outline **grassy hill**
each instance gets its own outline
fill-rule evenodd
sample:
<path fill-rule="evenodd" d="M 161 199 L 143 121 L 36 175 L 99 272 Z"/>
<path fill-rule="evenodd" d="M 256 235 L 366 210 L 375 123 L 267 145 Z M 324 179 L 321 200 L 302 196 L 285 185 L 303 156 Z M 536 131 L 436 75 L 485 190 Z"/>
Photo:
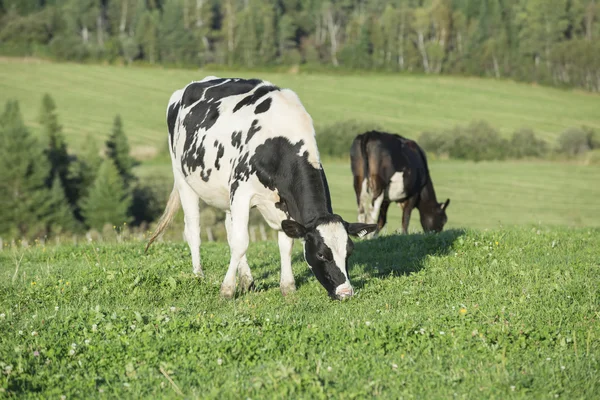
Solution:
<path fill-rule="evenodd" d="M 417 76 L 363 74 L 359 75 L 301 75 L 274 73 L 237 73 L 236 76 L 264 78 L 282 87 L 289 87 L 297 92 L 318 126 L 340 120 L 355 119 L 376 123 L 392 131 L 414 137 L 424 130 L 445 128 L 483 118 L 507 135 L 522 127 L 532 128 L 542 137 L 553 140 L 566 128 L 585 124 L 600 130 L 600 96 L 576 91 L 569 91 L 487 79 Z M 112 66 L 64 64 L 1 58 L 0 63 L 0 104 L 13 97 L 19 100 L 28 125 L 36 127 L 42 94 L 48 92 L 55 98 L 64 129 L 74 147 L 79 146 L 89 133 L 102 142 L 108 133 L 115 114 L 120 113 L 124 119 L 126 131 L 138 153 L 152 153 L 152 149 L 165 147 L 166 139 L 165 116 L 166 104 L 172 92 L 193 80 L 198 80 L 209 74 L 231 76 L 229 72 Z"/>
<path fill-rule="evenodd" d="M 219 298 L 219 287 L 226 270 L 229 250 L 225 244 L 207 243 L 201 249 L 206 280 L 193 278 L 187 245 L 158 243 L 144 256 L 142 243 L 112 245 L 86 244 L 75 247 L 40 247 L 0 252 L 0 396 L 55 398 L 174 398 L 181 394 L 187 398 L 368 398 L 378 395 L 388 398 L 600 398 L 600 327 L 597 322 L 600 311 L 600 230 L 541 227 L 537 229 L 505 229 L 487 232 L 453 230 L 437 235 L 390 236 L 358 242 L 350 262 L 350 277 L 358 293 L 347 302 L 330 301 L 302 259 L 300 246 L 296 243 L 293 267 L 299 291 L 283 299 L 279 292 L 279 257 L 275 242 L 251 243 L 248 258 L 259 290 L 228 301 Z"/>

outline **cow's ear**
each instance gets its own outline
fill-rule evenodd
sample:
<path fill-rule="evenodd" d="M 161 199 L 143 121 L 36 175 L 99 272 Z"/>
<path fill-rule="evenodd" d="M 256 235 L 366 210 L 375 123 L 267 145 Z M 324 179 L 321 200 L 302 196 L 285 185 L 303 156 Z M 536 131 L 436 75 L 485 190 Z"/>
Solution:
<path fill-rule="evenodd" d="M 290 238 L 297 239 L 305 237 L 307 232 L 306 228 L 301 224 L 297 222 L 290 219 L 282 220 L 281 226 L 284 233 Z"/>
<path fill-rule="evenodd" d="M 450 199 L 448 199 L 439 207 L 443 210 L 446 210 L 450 202 Z"/>
<path fill-rule="evenodd" d="M 348 223 L 346 226 L 347 234 L 361 238 L 365 236 L 370 233 L 374 232 L 377 228 L 377 224 L 352 223 Z"/>

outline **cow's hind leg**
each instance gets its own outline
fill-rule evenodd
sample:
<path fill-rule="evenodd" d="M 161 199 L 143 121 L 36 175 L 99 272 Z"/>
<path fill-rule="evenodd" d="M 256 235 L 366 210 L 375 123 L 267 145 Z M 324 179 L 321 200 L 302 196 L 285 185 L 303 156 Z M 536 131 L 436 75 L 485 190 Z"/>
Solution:
<path fill-rule="evenodd" d="M 296 289 L 291 263 L 292 250 L 293 246 L 293 239 L 289 237 L 283 232 L 279 230 L 278 235 L 278 242 L 280 251 L 281 263 L 281 267 L 280 288 L 281 292 L 284 296 L 295 291 Z"/>
<path fill-rule="evenodd" d="M 368 180 L 361 177 L 354 177 L 354 188 L 356 193 L 358 209 L 358 222 L 362 223 L 366 223 L 368 208 L 369 199 L 368 186 Z"/>
<path fill-rule="evenodd" d="M 184 213 L 184 219 L 185 223 L 184 234 L 190 249 L 193 268 L 193 273 L 200 277 L 204 276 L 201 264 L 200 251 L 201 240 L 200 237 L 200 220 L 199 197 L 185 182 L 181 182 L 177 187 L 179 193 L 182 206 Z"/>
<path fill-rule="evenodd" d="M 238 265 L 238 272 L 240 288 L 244 292 L 251 290 L 254 286 L 254 283 L 250 268 L 249 267 L 246 254 L 245 253 Z M 232 230 L 232 221 L 231 212 L 227 210 L 225 219 L 225 223 L 227 234 L 228 242 L 231 248 L 233 239 L 231 234 Z"/>
<path fill-rule="evenodd" d="M 235 292 L 236 274 L 239 264 L 245 257 L 249 242 L 248 228 L 250 204 L 249 196 L 244 196 L 243 189 L 240 185 L 235 193 L 235 197 L 232 199 L 230 208 L 231 220 L 231 224 L 228 233 L 228 240 L 230 247 L 230 253 L 231 253 L 229 266 L 220 290 L 221 295 L 226 298 L 232 298 Z"/>
<path fill-rule="evenodd" d="M 366 222 L 370 224 L 375 223 L 378 221 L 382 204 L 383 204 L 385 195 L 384 190 L 384 182 L 376 175 L 371 175 L 369 179 L 369 184 L 372 197 L 372 208 L 368 214 Z M 369 238 L 377 237 L 378 231 L 368 235 Z"/>
<path fill-rule="evenodd" d="M 379 216 L 377 224 L 377 229 L 375 235 L 376 236 L 378 236 L 379 232 L 382 230 L 385 225 L 387 221 L 387 214 L 390 203 L 390 201 L 388 200 L 384 200 L 381 205 Z"/>

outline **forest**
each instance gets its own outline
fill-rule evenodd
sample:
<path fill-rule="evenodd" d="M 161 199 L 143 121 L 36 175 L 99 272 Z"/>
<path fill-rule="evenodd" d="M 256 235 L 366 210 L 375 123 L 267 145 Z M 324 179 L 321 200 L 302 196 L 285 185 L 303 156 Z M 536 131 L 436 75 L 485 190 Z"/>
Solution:
<path fill-rule="evenodd" d="M 274 1 L 259 0 L 0 0 L 0 56 L 28 56 L 81 62 L 142 63 L 189 67 L 213 66 L 251 69 L 280 68 L 306 70 L 363 70 L 393 73 L 444 74 L 504 78 L 547 85 L 582 88 L 591 91 L 600 91 L 600 4 L 595 0 L 281 0 Z"/>

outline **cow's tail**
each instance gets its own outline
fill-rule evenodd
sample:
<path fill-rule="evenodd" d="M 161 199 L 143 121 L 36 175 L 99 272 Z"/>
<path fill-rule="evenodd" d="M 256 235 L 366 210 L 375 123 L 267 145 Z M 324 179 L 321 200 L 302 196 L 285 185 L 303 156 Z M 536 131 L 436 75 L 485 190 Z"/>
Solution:
<path fill-rule="evenodd" d="M 162 215 L 154 232 L 150 238 L 146 246 L 145 251 L 146 253 L 150 246 L 162 233 L 169 225 L 172 221 L 180 206 L 180 199 L 178 191 L 176 187 L 174 186 L 169 198 L 165 209 Z"/>
<path fill-rule="evenodd" d="M 361 140 L 360 145 L 363 158 L 363 175 L 364 179 L 368 179 L 369 175 L 369 157 L 367 151 L 367 143 L 369 139 L 369 133 L 366 133 Z"/>

